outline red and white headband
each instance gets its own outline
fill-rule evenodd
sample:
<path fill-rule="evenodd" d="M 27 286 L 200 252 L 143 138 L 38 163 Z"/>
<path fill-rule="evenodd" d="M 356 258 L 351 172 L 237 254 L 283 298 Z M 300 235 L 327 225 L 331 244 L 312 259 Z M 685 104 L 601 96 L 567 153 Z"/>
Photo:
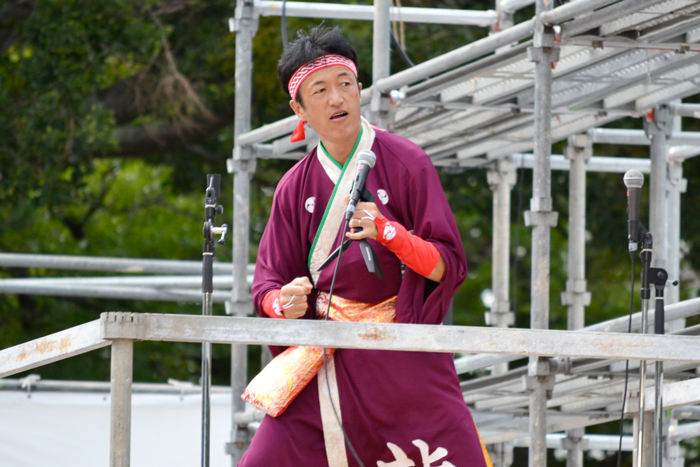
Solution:
<path fill-rule="evenodd" d="M 321 69 L 333 66 L 344 66 L 350 69 L 357 78 L 357 70 L 354 62 L 347 57 L 337 54 L 328 54 L 320 56 L 313 60 L 301 66 L 292 76 L 288 84 L 288 88 L 291 98 L 295 99 L 302 82 L 311 74 Z"/>
<path fill-rule="evenodd" d="M 350 69 L 357 78 L 357 69 L 355 63 L 347 57 L 336 54 L 326 54 L 319 57 L 301 66 L 292 76 L 288 84 L 288 88 L 291 98 L 296 99 L 297 94 L 302 83 L 309 75 L 321 69 L 333 66 L 344 66 Z M 306 139 L 304 128 L 305 121 L 300 120 L 294 130 L 290 139 L 291 142 L 295 142 L 302 141 Z"/>

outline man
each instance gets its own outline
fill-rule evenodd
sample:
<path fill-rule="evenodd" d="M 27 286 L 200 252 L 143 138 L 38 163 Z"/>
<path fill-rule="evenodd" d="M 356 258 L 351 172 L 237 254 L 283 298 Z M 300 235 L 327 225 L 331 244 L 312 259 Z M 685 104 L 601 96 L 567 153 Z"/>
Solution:
<path fill-rule="evenodd" d="M 361 116 L 356 52 L 338 31 L 319 27 L 302 36 L 283 53 L 277 68 L 283 89 L 291 95 L 290 105 L 301 121 L 292 139 L 303 139 L 303 125 L 308 124 L 320 137 L 319 145 L 283 177 L 276 190 L 271 216 L 260 245 L 253 287 L 254 303 L 260 316 L 284 319 L 322 319 L 328 312 L 336 320 L 438 324 L 444 319 L 452 296 L 466 276 L 467 269 L 459 233 L 435 169 L 427 155 L 410 141 L 372 127 Z M 293 347 L 286 350 L 274 348 L 275 359 L 251 383 L 243 397 L 267 413 L 239 466 L 246 467 L 297 466 L 326 467 L 370 466 L 387 467 L 433 466 L 480 467 L 488 465 L 476 429 L 462 395 L 451 354 L 339 349 L 328 349 L 327 369 L 323 367 L 323 349 Z M 376 194 L 379 203 L 359 202 L 347 233 L 340 232 L 360 150 L 371 149 L 376 155 L 376 164 L 366 180 L 367 189 Z M 319 273 L 316 269 L 346 237 L 355 240 L 369 238 L 384 272 L 383 281 L 368 272 L 358 246 L 354 243 L 343 253 L 330 305 L 329 299 L 334 263 Z"/>

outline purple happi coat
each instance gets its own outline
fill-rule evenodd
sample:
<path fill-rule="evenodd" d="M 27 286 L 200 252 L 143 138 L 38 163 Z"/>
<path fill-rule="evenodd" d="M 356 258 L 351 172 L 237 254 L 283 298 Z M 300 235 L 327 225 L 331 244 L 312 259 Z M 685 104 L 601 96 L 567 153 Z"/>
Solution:
<path fill-rule="evenodd" d="M 463 399 L 451 354 L 338 349 L 334 357 L 339 396 L 343 425 L 351 442 L 365 466 L 482 467 L 486 465 L 474 423 Z M 354 244 L 343 253 L 334 294 L 367 303 L 375 303 L 397 294 L 396 313 L 398 323 L 440 324 L 446 315 L 451 298 L 466 276 L 467 268 L 459 233 L 433 164 L 423 150 L 404 138 L 378 130 L 372 148 L 378 159 L 367 180 L 367 188 L 377 196 L 376 204 L 384 216 L 436 245 L 446 264 L 444 277 L 439 285 L 407 269 L 402 279 L 399 260 L 391 251 L 370 239 L 385 275 L 383 281 L 367 271 L 358 246 Z M 297 277 L 310 276 L 308 265 L 309 254 L 334 186 L 322 168 L 315 149 L 288 172 L 278 184 L 271 215 L 260 245 L 253 286 L 255 307 L 263 318 L 262 301 L 267 292 L 280 288 Z M 278 418 L 265 417 L 239 467 L 328 467 L 320 415 L 318 386 L 315 378 Z M 329 291 L 333 268 L 333 263 L 322 272 L 317 284 L 317 290 Z M 303 319 L 316 319 L 315 290 L 308 298 L 309 309 Z M 448 454 L 431 461 L 428 457 L 442 447 Z M 346 445 L 349 467 L 359 466 Z M 284 349 L 272 348 L 274 356 Z M 339 234 L 333 249 L 338 246 L 341 238 Z"/>

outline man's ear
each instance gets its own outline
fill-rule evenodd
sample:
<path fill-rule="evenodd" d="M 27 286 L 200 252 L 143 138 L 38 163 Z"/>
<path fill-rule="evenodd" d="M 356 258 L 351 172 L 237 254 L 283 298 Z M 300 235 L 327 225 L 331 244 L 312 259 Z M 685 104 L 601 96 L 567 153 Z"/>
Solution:
<path fill-rule="evenodd" d="M 358 82 L 358 86 L 361 93 L 363 87 L 361 82 Z"/>
<path fill-rule="evenodd" d="M 304 111 L 303 107 L 299 104 L 299 102 L 294 99 L 289 101 L 290 106 L 295 113 L 300 119 L 305 120 L 304 117 Z"/>

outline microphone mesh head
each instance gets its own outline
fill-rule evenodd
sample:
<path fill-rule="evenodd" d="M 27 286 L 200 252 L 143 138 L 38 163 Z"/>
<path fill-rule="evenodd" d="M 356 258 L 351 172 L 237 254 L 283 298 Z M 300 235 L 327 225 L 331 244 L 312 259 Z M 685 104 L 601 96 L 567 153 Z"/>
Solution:
<path fill-rule="evenodd" d="M 633 169 L 626 172 L 623 179 L 625 184 L 627 188 L 641 188 L 644 183 L 644 177 L 642 173 Z"/>
<path fill-rule="evenodd" d="M 373 168 L 376 162 L 376 155 L 370 150 L 362 150 L 358 155 L 357 163 L 359 164 L 362 162 L 366 163 L 370 168 Z"/>

